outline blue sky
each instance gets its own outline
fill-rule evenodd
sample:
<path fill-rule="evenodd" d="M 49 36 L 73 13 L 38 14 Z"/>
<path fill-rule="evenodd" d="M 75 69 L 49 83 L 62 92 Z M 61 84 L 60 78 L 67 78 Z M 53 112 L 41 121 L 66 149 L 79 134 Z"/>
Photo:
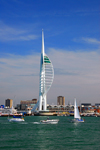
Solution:
<path fill-rule="evenodd" d="M 79 104 L 80 102 L 90 102 L 94 104 L 96 102 L 100 102 L 100 96 L 99 92 L 100 88 L 100 44 L 100 13 L 99 8 L 100 4 L 99 0 L 46 0 L 8 0 L 0 0 L 0 101 L 3 105 L 6 98 L 10 98 L 14 99 L 14 103 L 16 104 L 20 102 L 20 100 L 25 100 L 39 97 L 39 68 L 41 48 L 41 35 L 42 29 L 44 30 L 45 44 L 45 51 L 51 60 L 53 64 L 54 68 L 55 76 L 53 84 L 47 96 L 47 102 L 50 104 L 57 104 L 57 96 L 61 95 L 65 97 L 66 105 L 70 101 L 72 104 L 75 96 Z"/>

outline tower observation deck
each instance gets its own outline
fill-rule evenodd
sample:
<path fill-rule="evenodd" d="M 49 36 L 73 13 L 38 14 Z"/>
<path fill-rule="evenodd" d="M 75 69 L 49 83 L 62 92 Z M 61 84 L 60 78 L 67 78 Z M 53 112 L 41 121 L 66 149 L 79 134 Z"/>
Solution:
<path fill-rule="evenodd" d="M 47 93 L 49 90 L 52 84 L 54 77 L 54 71 L 53 66 L 50 59 L 49 58 L 45 53 L 44 44 L 44 34 L 42 29 L 42 50 L 41 54 L 40 69 L 40 74 L 39 89 L 39 100 L 36 105 L 37 106 L 34 106 L 33 110 L 37 108 L 38 107 L 39 107 L 39 111 L 43 111 L 41 110 L 46 111 L 47 109 L 47 101 L 46 97 Z"/>

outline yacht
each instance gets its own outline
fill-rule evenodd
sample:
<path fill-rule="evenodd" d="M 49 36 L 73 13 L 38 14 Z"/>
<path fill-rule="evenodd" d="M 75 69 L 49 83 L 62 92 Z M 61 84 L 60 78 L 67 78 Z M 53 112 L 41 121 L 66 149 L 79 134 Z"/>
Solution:
<path fill-rule="evenodd" d="M 73 119 L 70 121 L 75 123 L 80 122 L 84 122 L 84 119 L 81 118 L 79 112 L 78 107 L 76 102 L 76 98 L 75 100 L 74 107 L 74 119 Z"/>
<path fill-rule="evenodd" d="M 8 116 L 8 121 L 11 122 L 21 122 L 25 121 L 23 117 L 22 119 L 20 116 L 13 116 L 13 118 L 9 118 Z"/>
<path fill-rule="evenodd" d="M 59 119 L 51 119 L 47 118 L 47 120 L 40 120 L 40 123 L 47 124 L 57 124 L 59 121 Z"/>

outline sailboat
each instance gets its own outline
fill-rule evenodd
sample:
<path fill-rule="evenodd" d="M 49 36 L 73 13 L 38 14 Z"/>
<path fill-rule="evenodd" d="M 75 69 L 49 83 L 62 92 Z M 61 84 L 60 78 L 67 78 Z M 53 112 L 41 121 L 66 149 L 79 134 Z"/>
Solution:
<path fill-rule="evenodd" d="M 23 117 L 22 119 L 21 116 L 12 116 L 14 117 L 10 119 L 8 115 L 8 121 L 11 122 L 20 122 L 25 121 Z"/>
<path fill-rule="evenodd" d="M 76 98 L 75 97 L 74 110 L 74 119 L 70 122 L 84 122 L 84 119 L 81 118 L 79 112 L 78 107 L 76 102 Z"/>

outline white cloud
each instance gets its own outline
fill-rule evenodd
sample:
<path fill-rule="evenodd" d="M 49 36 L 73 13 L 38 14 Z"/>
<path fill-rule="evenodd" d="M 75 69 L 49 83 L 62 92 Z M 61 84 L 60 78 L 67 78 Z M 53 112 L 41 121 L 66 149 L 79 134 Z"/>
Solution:
<path fill-rule="evenodd" d="M 73 102 L 75 96 L 79 100 L 77 101 L 86 102 L 99 102 L 100 100 L 100 96 L 99 92 L 100 86 L 100 67 L 99 69 L 100 64 L 99 59 L 100 61 L 100 55 L 96 52 L 72 52 L 54 49 L 49 49 L 48 54 L 47 54 L 51 60 L 53 64 L 55 72 L 55 75 L 53 84 L 50 90 L 47 95 L 47 102 L 51 104 L 54 103 L 56 104 L 57 100 L 57 96 L 61 95 L 65 96 L 66 101 L 66 105 L 69 101 Z M 40 54 L 35 54 L 33 55 L 24 56 L 12 55 L 8 55 L 7 57 L 1 58 L 0 59 L 0 101 L 3 101 L 2 102 L 7 98 L 12 98 L 12 100 L 16 94 L 16 102 L 17 104 L 20 100 L 27 99 L 38 98 L 39 92 L 39 76 L 40 64 L 39 66 L 40 60 Z"/>
<path fill-rule="evenodd" d="M 13 40 L 22 41 L 27 41 L 36 39 L 39 37 L 36 35 L 32 34 L 31 35 L 29 31 L 22 29 L 18 29 L 11 27 L 10 27 L 6 25 L 1 21 L 0 22 L 0 41 L 15 41 Z"/>
<path fill-rule="evenodd" d="M 98 39 L 92 38 L 83 38 L 81 39 L 87 43 L 94 44 L 100 44 L 100 41 L 96 40 Z"/>
<path fill-rule="evenodd" d="M 83 37 L 79 39 L 74 38 L 73 41 L 76 42 L 84 42 L 90 44 L 98 44 L 96 45 L 100 44 L 100 41 L 98 39 L 94 38 L 89 38 Z"/>

